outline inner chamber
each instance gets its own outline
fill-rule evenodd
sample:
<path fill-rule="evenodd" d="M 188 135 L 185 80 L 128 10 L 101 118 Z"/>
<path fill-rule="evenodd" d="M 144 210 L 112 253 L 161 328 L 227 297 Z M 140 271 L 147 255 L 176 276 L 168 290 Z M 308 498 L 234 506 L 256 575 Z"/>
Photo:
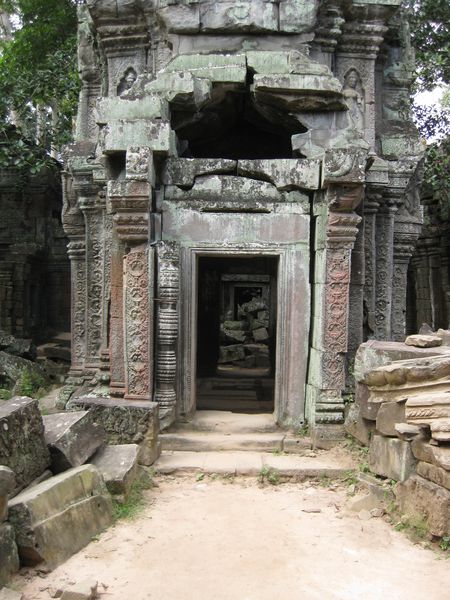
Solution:
<path fill-rule="evenodd" d="M 198 271 L 197 324 L 197 409 L 222 410 L 250 413 L 274 412 L 274 387 L 276 347 L 277 293 L 278 257 L 200 257 Z"/>

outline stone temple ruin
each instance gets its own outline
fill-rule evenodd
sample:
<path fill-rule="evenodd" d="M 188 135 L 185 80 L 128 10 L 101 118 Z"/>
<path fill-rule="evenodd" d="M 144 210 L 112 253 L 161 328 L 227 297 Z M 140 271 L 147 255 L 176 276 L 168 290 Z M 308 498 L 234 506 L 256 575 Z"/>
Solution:
<path fill-rule="evenodd" d="M 412 54 L 399 0 L 318 1 L 314 0 L 246 1 L 123 1 L 89 0 L 80 12 L 79 58 L 82 83 L 75 143 L 69 148 L 65 184 L 64 224 L 72 267 L 72 376 L 82 381 L 96 373 L 109 380 L 111 398 L 158 402 L 162 428 L 178 420 L 190 420 L 197 407 L 222 408 L 274 411 L 278 425 L 298 426 L 308 419 L 318 438 L 336 438 L 342 430 L 347 359 L 366 338 L 403 339 L 405 331 L 407 269 L 421 226 L 416 170 L 423 149 L 408 112 Z"/>

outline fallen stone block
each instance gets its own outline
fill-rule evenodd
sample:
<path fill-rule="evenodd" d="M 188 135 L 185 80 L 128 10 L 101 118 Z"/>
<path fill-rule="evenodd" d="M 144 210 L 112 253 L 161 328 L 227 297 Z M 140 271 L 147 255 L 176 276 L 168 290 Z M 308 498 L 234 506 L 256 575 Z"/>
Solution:
<path fill-rule="evenodd" d="M 433 421 L 430 425 L 431 437 L 439 442 L 450 442 L 450 418 L 441 418 Z"/>
<path fill-rule="evenodd" d="M 362 383 L 356 383 L 355 398 L 355 405 L 359 406 L 361 417 L 367 420 L 375 421 L 377 416 L 380 405 L 379 403 L 370 402 L 369 399 L 370 394 L 368 386 Z"/>
<path fill-rule="evenodd" d="M 402 401 L 384 402 L 381 404 L 377 414 L 376 423 L 376 428 L 378 432 L 385 436 L 394 437 L 398 436 L 395 427 L 396 423 L 405 423 L 405 400 Z"/>
<path fill-rule="evenodd" d="M 417 474 L 430 481 L 449 490 L 450 490 L 450 472 L 438 466 L 424 462 L 418 462 L 416 469 Z"/>
<path fill-rule="evenodd" d="M 368 420 L 362 417 L 360 407 L 354 402 L 350 407 L 345 422 L 345 431 L 365 446 L 369 446 L 370 440 L 375 428 L 375 424 L 372 420 Z"/>
<path fill-rule="evenodd" d="M 13 471 L 7 467 L 0 465 L 0 523 L 7 519 L 7 513 L 8 495 L 14 491 L 15 485 L 15 476 Z"/>
<path fill-rule="evenodd" d="M 148 467 L 160 456 L 160 446 L 158 442 L 159 427 L 158 404 L 154 402 L 140 401 L 134 401 L 118 399 L 91 397 L 82 397 L 71 401 L 68 406 L 72 410 L 88 410 L 93 413 L 93 422 L 105 428 L 107 439 L 107 443 L 111 445 L 130 444 L 139 444 L 139 463 Z"/>
<path fill-rule="evenodd" d="M 11 579 L 12 575 L 18 571 L 20 566 L 18 552 L 13 528 L 9 523 L 0 524 L 0 587 L 5 584 Z M 1 598 L 1 589 L 0 591 L 0 600 Z"/>
<path fill-rule="evenodd" d="M 442 345 L 442 338 L 436 335 L 427 335 L 417 334 L 408 336 L 405 340 L 405 344 L 409 346 L 413 346 L 423 348 L 427 348 L 434 347 Z"/>
<path fill-rule="evenodd" d="M 16 480 L 16 491 L 19 491 L 28 485 L 37 477 L 42 474 L 50 464 L 50 455 L 45 441 L 43 421 L 37 401 L 27 397 L 19 397 L 15 396 L 11 400 L 0 403 L 0 464 L 8 467 L 14 472 Z"/>
<path fill-rule="evenodd" d="M 436 336 L 440 337 L 442 341 L 442 345 L 445 346 L 450 346 L 450 331 L 449 329 L 443 330 L 445 329 L 438 329 L 437 333 L 436 331 Z"/>
<path fill-rule="evenodd" d="M 86 580 L 77 583 L 64 591 L 61 597 L 61 600 L 94 600 L 97 598 L 97 594 L 98 582 L 91 580 Z"/>
<path fill-rule="evenodd" d="M 406 419 L 408 423 L 420 426 L 429 426 L 431 430 L 431 436 L 435 439 L 443 442 L 447 441 L 450 442 L 450 391 L 442 392 L 425 392 L 419 395 L 411 396 L 407 399 L 405 411 Z"/>
<path fill-rule="evenodd" d="M 91 463 L 98 469 L 102 476 L 110 493 L 114 495 L 120 495 L 126 498 L 138 474 L 138 462 L 139 446 L 135 444 L 128 444 L 126 445 L 107 446 L 98 450 L 91 460 Z"/>
<path fill-rule="evenodd" d="M 429 532 L 435 536 L 442 537 L 450 534 L 450 492 L 442 487 L 417 475 L 412 475 L 409 479 L 404 482 L 398 484 L 395 491 L 397 503 L 401 513 L 411 517 L 422 519 L 426 519 Z"/>
<path fill-rule="evenodd" d="M 59 473 L 73 467 L 79 466 L 87 462 L 90 457 L 106 442 L 106 434 L 104 429 L 93 421 L 93 415 L 88 411 L 81 411 L 77 412 L 67 412 L 48 415 L 43 417 L 46 442 L 50 448 L 52 463 L 52 469 L 53 473 Z"/>
<path fill-rule="evenodd" d="M 369 451 L 369 466 L 372 471 L 377 474 L 397 481 L 403 481 L 407 479 L 412 472 L 413 474 L 416 461 L 411 450 L 410 443 L 396 438 L 390 438 L 379 435 L 374 435 L 371 440 Z"/>
<path fill-rule="evenodd" d="M 34 565 L 43 561 L 51 569 L 62 563 L 86 545 L 96 535 L 112 523 L 113 513 L 111 497 L 99 472 L 93 465 L 84 465 L 65 472 L 24 491 L 9 502 L 9 519 L 14 528 L 21 562 L 25 565 Z"/>

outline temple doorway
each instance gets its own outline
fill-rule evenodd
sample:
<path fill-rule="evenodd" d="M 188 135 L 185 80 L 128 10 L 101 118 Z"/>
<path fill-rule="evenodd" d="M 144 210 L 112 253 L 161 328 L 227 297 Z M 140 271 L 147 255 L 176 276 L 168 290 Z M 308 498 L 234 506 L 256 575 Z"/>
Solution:
<path fill-rule="evenodd" d="M 274 411 L 274 390 L 276 355 L 277 305 L 277 283 L 278 257 L 270 256 L 248 257 L 204 257 L 198 258 L 197 325 L 197 354 L 196 409 L 202 409 L 254 413 Z"/>

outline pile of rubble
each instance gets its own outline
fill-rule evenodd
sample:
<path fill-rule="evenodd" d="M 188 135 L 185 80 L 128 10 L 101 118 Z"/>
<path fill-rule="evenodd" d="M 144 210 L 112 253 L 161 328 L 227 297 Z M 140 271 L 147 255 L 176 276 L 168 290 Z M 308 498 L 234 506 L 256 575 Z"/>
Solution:
<path fill-rule="evenodd" d="M 442 537 L 450 534 L 450 332 L 441 330 L 436 334 L 409 336 L 404 343 L 371 341 L 360 346 L 355 361 L 356 397 L 346 422 L 347 431 L 365 445 L 369 446 L 369 466 L 372 472 L 385 478 L 399 482 L 395 489 L 396 502 L 401 513 L 408 516 L 425 520 L 430 534 L 437 537 Z"/>
<path fill-rule="evenodd" d="M 244 303 L 238 307 L 238 320 L 225 320 L 220 327 L 220 346 L 219 365 L 230 365 L 245 368 L 257 368 L 270 369 L 269 350 L 268 344 L 269 338 L 269 309 L 262 298 L 254 298 L 248 302 Z"/>
<path fill-rule="evenodd" d="M 36 399 L 18 396 L 0 404 L 0 589 L 20 567 L 41 564 L 51 570 L 85 546 L 94 536 L 110 525 L 113 519 L 112 494 L 120 501 L 125 501 L 141 469 L 140 465 L 150 466 L 159 455 L 157 404 L 96 398 L 80 398 L 72 407 L 73 411 L 42 416 Z"/>

